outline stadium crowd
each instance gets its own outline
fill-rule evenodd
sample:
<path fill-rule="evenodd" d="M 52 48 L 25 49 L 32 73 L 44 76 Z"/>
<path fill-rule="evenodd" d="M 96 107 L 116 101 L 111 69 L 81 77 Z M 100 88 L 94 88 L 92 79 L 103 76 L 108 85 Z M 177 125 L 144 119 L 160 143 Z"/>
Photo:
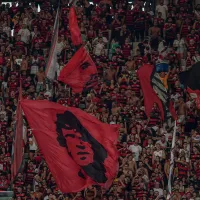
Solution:
<path fill-rule="evenodd" d="M 161 78 L 166 86 L 173 101 L 178 116 L 175 149 L 174 147 L 175 164 L 172 177 L 172 191 L 171 200 L 200 200 L 200 129 L 199 112 L 193 99 L 187 94 L 186 89 L 179 83 L 179 72 L 190 69 L 195 62 L 200 59 L 200 39 L 199 35 L 200 27 L 200 5 L 194 6 L 193 1 L 187 0 L 180 0 L 158 1 L 154 9 L 152 2 L 139 0 L 130 3 L 125 0 L 101 1 L 95 0 L 92 4 L 85 0 L 76 1 L 76 11 L 82 38 L 98 69 L 98 85 L 88 93 L 74 94 L 70 88 L 57 81 L 50 83 L 45 77 L 45 69 L 51 44 L 52 34 L 57 5 L 53 5 L 46 0 L 36 0 L 30 4 L 25 1 L 13 2 L 11 6 L 7 4 L 1 4 L 0 9 L 0 127 L 0 191 L 14 190 L 14 200 L 84 200 L 162 200 L 167 199 L 171 149 L 173 129 L 161 120 L 160 112 L 156 104 L 152 107 L 151 117 L 147 118 L 144 111 L 144 101 L 140 84 L 137 75 L 138 68 L 145 63 L 151 63 L 155 66 L 159 59 L 169 63 L 169 71 L 160 73 Z M 29 155 L 21 171 L 11 184 L 12 143 L 15 129 L 16 112 L 19 90 L 19 79 L 21 73 L 23 88 L 23 98 L 40 100 L 47 99 L 63 105 L 81 108 L 105 123 L 112 124 L 120 124 L 119 138 L 117 146 L 120 156 L 119 161 L 120 165 L 118 174 L 111 187 L 108 191 L 98 186 L 91 186 L 81 192 L 70 194 L 62 194 L 57 186 L 39 149 L 28 124 L 24 120 L 24 136 L 25 152 Z M 56 45 L 58 60 L 57 75 L 74 54 L 75 49 L 71 43 L 68 22 L 68 16 L 69 6 L 67 1 L 63 0 L 61 6 L 59 37 Z M 41 9 L 38 13 L 38 4 Z"/>

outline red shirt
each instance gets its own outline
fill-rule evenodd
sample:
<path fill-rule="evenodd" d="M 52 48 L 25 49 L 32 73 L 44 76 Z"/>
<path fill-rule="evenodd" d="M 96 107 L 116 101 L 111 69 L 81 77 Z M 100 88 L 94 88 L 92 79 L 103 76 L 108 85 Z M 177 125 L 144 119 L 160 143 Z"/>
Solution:
<path fill-rule="evenodd" d="M 158 27 L 163 29 L 164 27 L 164 21 L 165 23 L 164 19 L 160 18 L 154 18 L 154 21 L 157 21 L 158 25 Z"/>
<path fill-rule="evenodd" d="M 166 32 L 166 38 L 170 39 L 174 39 L 176 36 L 176 25 L 175 24 L 171 24 L 165 23 L 164 28 Z"/>
<path fill-rule="evenodd" d="M 24 53 L 25 51 L 25 43 L 22 41 L 17 41 L 16 43 L 15 41 L 15 46 L 18 46 Z"/>
<path fill-rule="evenodd" d="M 124 57 L 124 58 L 128 58 L 131 54 L 131 52 L 132 48 L 130 44 L 125 44 L 122 46 L 122 50 Z"/>
<path fill-rule="evenodd" d="M 183 24 L 182 26 L 181 33 L 182 37 L 184 37 L 188 35 L 190 28 L 190 26 L 186 24 Z"/>
<path fill-rule="evenodd" d="M 126 13 L 126 20 L 125 18 L 126 22 L 127 27 L 128 26 L 132 26 L 133 24 L 133 10 L 128 10 Z"/>
<path fill-rule="evenodd" d="M 42 45 L 45 41 L 46 40 L 42 37 L 38 38 L 38 37 L 34 39 L 33 38 L 32 43 L 33 45 L 37 43 L 38 43 L 41 48 L 42 46 Z"/>
<path fill-rule="evenodd" d="M 9 89 L 12 90 L 16 90 L 16 89 L 18 85 L 18 83 L 16 82 L 11 81 L 9 82 L 8 83 Z"/>
<path fill-rule="evenodd" d="M 190 51 L 191 56 L 195 56 L 196 46 L 194 44 L 193 46 L 189 45 L 188 48 L 189 53 Z"/>

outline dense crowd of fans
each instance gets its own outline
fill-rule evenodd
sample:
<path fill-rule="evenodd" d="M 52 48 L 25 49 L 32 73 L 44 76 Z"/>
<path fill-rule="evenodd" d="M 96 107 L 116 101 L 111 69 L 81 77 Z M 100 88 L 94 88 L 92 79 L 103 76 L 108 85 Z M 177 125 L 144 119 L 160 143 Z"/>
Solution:
<path fill-rule="evenodd" d="M 179 81 L 179 72 L 189 69 L 200 57 L 199 51 L 200 43 L 199 33 L 200 29 L 200 5 L 194 6 L 191 0 L 172 0 L 166 1 L 160 0 L 154 9 L 151 1 L 135 1 L 129 4 L 126 0 L 106 1 L 93 1 L 93 5 L 86 0 L 76 1 L 76 11 L 80 29 L 85 46 L 96 64 L 98 71 L 98 85 L 89 92 L 75 95 L 71 89 L 58 81 L 50 82 L 45 78 L 45 69 L 51 44 L 52 34 L 57 5 L 52 5 L 47 1 L 38 0 L 29 4 L 21 0 L 18 5 L 14 3 L 0 6 L 0 128 L 0 190 L 6 191 L 11 186 L 14 191 L 13 199 L 18 200 L 65 200 L 81 200 L 85 199 L 108 200 L 163 200 L 167 198 L 171 148 L 173 132 L 173 128 L 162 122 L 159 110 L 156 103 L 152 109 L 151 117 L 147 118 L 144 111 L 144 101 L 139 81 L 136 73 L 139 67 L 145 63 L 150 63 L 154 65 L 160 60 L 164 60 L 169 63 L 169 72 L 161 72 L 160 76 L 166 86 L 173 101 L 178 116 L 175 148 L 173 149 L 175 157 L 175 164 L 172 177 L 172 194 L 170 199 L 177 200 L 200 200 L 200 148 L 199 144 L 200 138 L 200 127 L 199 114 L 195 104 Z M 47 99 L 63 105 L 81 108 L 105 123 L 121 125 L 117 147 L 120 155 L 119 161 L 120 165 L 118 174 L 111 187 L 108 191 L 98 186 L 92 186 L 81 192 L 70 194 L 62 194 L 57 186 L 39 149 L 28 124 L 24 120 L 24 137 L 25 151 L 29 156 L 24 166 L 11 185 L 12 144 L 15 128 L 16 112 L 19 90 L 19 78 L 21 74 L 23 89 L 23 98 L 40 100 Z M 69 4 L 63 0 L 61 6 L 59 36 L 56 46 L 58 58 L 57 74 L 71 58 L 76 50 L 71 43 L 68 22 Z M 41 9 L 38 13 L 38 3 Z"/>

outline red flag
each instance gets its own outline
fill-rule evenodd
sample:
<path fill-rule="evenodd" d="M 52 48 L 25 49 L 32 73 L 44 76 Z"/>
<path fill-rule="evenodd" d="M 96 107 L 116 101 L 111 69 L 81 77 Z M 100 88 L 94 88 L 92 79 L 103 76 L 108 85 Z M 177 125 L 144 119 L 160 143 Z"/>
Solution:
<path fill-rule="evenodd" d="M 58 78 L 58 80 L 63 82 L 71 87 L 72 87 L 73 91 L 77 93 L 81 93 L 84 89 L 89 89 L 93 87 L 97 84 L 97 69 L 94 63 L 84 47 L 81 47 L 75 54 L 63 69 L 62 69 Z"/>
<path fill-rule="evenodd" d="M 110 186 L 112 180 L 116 175 L 118 167 L 118 154 L 115 146 L 118 136 L 118 126 L 112 126 L 101 122 L 94 117 L 86 113 L 79 109 L 75 108 L 64 107 L 59 104 L 47 101 L 42 101 L 22 100 L 21 105 L 26 117 L 41 151 L 42 152 L 51 172 L 54 177 L 59 188 L 63 193 L 75 192 L 79 191 L 93 184 L 97 184 L 103 186 Z"/>
<path fill-rule="evenodd" d="M 78 46 L 82 44 L 83 43 L 82 40 L 80 31 L 77 21 L 77 19 L 74 7 L 72 7 L 70 8 L 69 17 L 69 25 L 71 36 L 72 43 L 76 46 Z"/>
<path fill-rule="evenodd" d="M 22 109 L 20 103 L 18 103 L 16 114 L 16 130 L 13 145 L 13 160 L 11 170 L 12 181 L 15 177 L 19 171 L 23 158 L 23 123 Z M 19 98 L 19 102 L 21 101 L 22 97 L 22 82 L 20 78 L 20 85 Z"/>
<path fill-rule="evenodd" d="M 153 104 L 156 102 L 161 112 L 161 116 L 163 120 L 164 118 L 164 113 L 162 104 L 159 98 L 153 89 L 151 83 L 151 76 L 154 69 L 152 65 L 148 64 L 145 65 L 139 68 L 138 73 L 138 75 L 142 89 L 144 97 L 145 112 L 147 116 L 148 117 L 149 117 L 151 112 L 152 112 Z"/>
<path fill-rule="evenodd" d="M 155 68 L 151 65 L 150 64 L 146 64 L 139 68 L 138 72 L 138 76 L 140 80 L 141 86 L 143 91 L 145 108 L 146 115 L 149 117 L 153 107 L 153 104 L 156 103 L 161 113 L 162 120 L 166 121 L 170 118 L 173 117 L 174 121 L 177 117 L 172 102 L 170 101 L 169 96 L 162 82 L 155 72 Z"/>

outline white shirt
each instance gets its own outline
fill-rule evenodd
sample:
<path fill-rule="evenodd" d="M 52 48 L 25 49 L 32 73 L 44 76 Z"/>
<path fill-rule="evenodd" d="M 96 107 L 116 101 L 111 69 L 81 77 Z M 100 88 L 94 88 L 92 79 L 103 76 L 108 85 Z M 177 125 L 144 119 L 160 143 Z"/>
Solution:
<path fill-rule="evenodd" d="M 154 191 L 159 193 L 159 196 L 163 196 L 163 189 L 159 188 L 155 188 L 153 189 Z"/>
<path fill-rule="evenodd" d="M 28 17 L 27 17 L 23 19 L 23 24 L 24 24 L 28 25 L 29 20 Z"/>
<path fill-rule="evenodd" d="M 157 4 L 156 9 L 157 12 L 161 12 L 162 13 L 162 17 L 165 21 L 167 17 L 167 11 L 168 9 L 166 5 L 158 5 Z"/>
<path fill-rule="evenodd" d="M 36 75 L 38 71 L 39 68 L 37 64 L 33 64 L 31 67 L 31 71 L 30 74 L 32 74 Z"/>
<path fill-rule="evenodd" d="M 64 43 L 63 42 L 59 42 L 59 44 L 57 41 L 56 47 L 57 55 L 60 55 L 62 51 L 64 48 Z"/>
<path fill-rule="evenodd" d="M 44 197 L 44 200 L 49 200 L 49 199 L 48 195 Z"/>
<path fill-rule="evenodd" d="M 34 32 L 31 32 L 31 37 L 33 38 L 37 36 L 38 35 Z"/>
<path fill-rule="evenodd" d="M 136 145 L 132 144 L 134 145 L 130 145 L 128 149 L 133 153 L 136 153 L 134 155 L 135 161 L 138 161 L 139 160 L 139 156 L 142 150 L 142 147 L 140 145 Z"/>
<path fill-rule="evenodd" d="M 189 109 L 191 106 L 192 105 L 194 105 L 194 102 L 191 101 L 187 101 L 186 104 Z"/>
<path fill-rule="evenodd" d="M 161 147 L 164 148 L 167 146 L 167 141 L 164 142 L 164 143 L 160 140 L 156 142 L 156 144 L 160 144 Z"/>
<path fill-rule="evenodd" d="M 105 44 L 109 42 L 108 41 L 106 37 L 102 37 L 102 39 Z M 93 40 L 93 44 L 96 44 L 97 43 L 99 38 L 98 37 Z"/>
<path fill-rule="evenodd" d="M 64 66 L 56 65 L 57 75 L 58 77 L 60 74 L 60 73 Z"/>
<path fill-rule="evenodd" d="M 3 26 L 3 32 L 5 32 L 9 38 L 11 35 L 11 28 L 8 26 Z"/>
<path fill-rule="evenodd" d="M 29 149 L 35 151 L 38 149 L 38 148 L 35 141 L 34 136 L 33 138 L 29 138 Z M 31 143 L 32 143 L 32 144 L 31 145 Z"/>
<path fill-rule="evenodd" d="M 182 40 L 175 40 L 173 44 L 176 48 L 177 46 L 177 53 L 183 53 L 185 48 L 185 43 L 184 39 L 180 39 Z"/>
<path fill-rule="evenodd" d="M 178 99 L 181 95 L 177 93 L 175 95 L 171 95 L 171 99 L 174 99 L 176 103 L 177 101 L 178 103 Z"/>
<path fill-rule="evenodd" d="M 27 29 L 20 29 L 18 33 L 20 36 L 21 34 L 21 41 L 22 41 L 27 44 L 29 41 L 30 35 L 30 31 Z"/>
<path fill-rule="evenodd" d="M 96 56 L 100 56 L 101 54 L 101 52 L 104 48 L 104 44 L 102 43 L 97 43 L 95 49 L 94 53 Z"/>
<path fill-rule="evenodd" d="M 164 0 L 164 4 L 167 5 L 169 4 L 169 0 Z"/>
<path fill-rule="evenodd" d="M 163 151 L 161 150 L 159 151 L 154 151 L 153 153 L 155 158 L 156 156 L 157 158 L 157 156 L 161 158 L 162 158 L 163 154 Z"/>

